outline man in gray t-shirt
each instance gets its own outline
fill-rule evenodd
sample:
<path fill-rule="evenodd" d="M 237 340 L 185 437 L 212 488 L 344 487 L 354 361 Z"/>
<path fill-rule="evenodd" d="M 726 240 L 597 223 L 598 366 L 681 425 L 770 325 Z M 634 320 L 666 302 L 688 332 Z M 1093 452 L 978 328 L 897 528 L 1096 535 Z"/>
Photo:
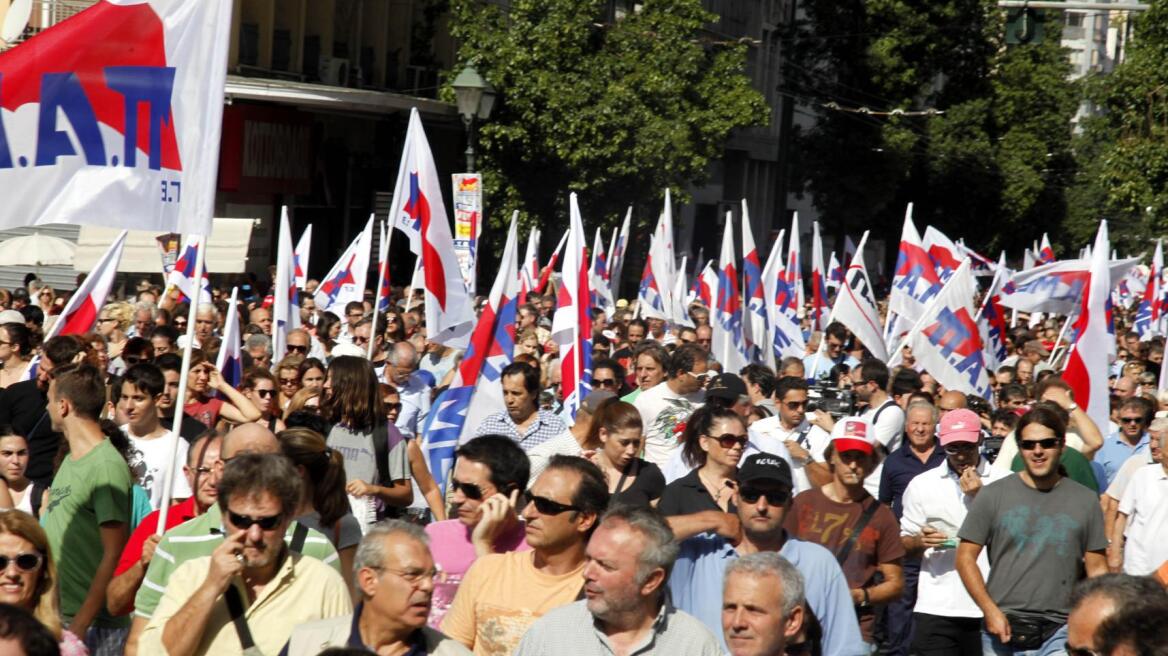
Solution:
<path fill-rule="evenodd" d="M 1065 421 L 1060 410 L 1039 404 L 1023 417 L 1015 434 L 1025 465 L 1024 471 L 986 486 L 976 497 L 958 534 L 957 569 L 968 592 L 984 613 L 983 649 L 986 654 L 1048 653 L 1047 647 L 1061 646 L 1066 638 L 1065 622 L 1070 610 L 1070 595 L 1084 564 L 1089 577 L 1106 573 L 1106 536 L 1098 497 L 1093 491 L 1061 475 L 1058 462 L 1065 444 Z M 983 548 L 988 548 L 990 571 L 988 581 L 984 581 L 976 562 Z M 1027 633 L 1039 635 L 1038 644 L 1023 645 Z M 1048 623 L 1034 631 L 1027 620 L 1044 620 Z"/>

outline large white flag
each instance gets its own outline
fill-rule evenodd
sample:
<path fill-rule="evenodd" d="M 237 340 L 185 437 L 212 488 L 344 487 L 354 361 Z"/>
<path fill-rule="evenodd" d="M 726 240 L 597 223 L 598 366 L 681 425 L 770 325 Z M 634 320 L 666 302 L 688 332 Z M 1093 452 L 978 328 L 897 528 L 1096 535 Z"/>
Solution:
<path fill-rule="evenodd" d="M 103 0 L 0 55 L 0 189 L 10 191 L 0 205 L 0 228 L 53 223 L 91 224 L 161 232 L 208 235 L 212 227 L 232 5 L 231 0 Z"/>
<path fill-rule="evenodd" d="M 275 287 L 273 294 L 273 310 L 272 341 L 274 362 L 278 362 L 285 356 L 287 332 L 299 326 L 298 290 L 295 284 L 296 266 L 292 244 L 291 231 L 287 208 L 285 205 L 282 209 L 278 236 Z"/>
<path fill-rule="evenodd" d="M 865 232 L 845 273 L 845 279 L 838 292 L 831 312 L 831 321 L 838 321 L 851 330 L 876 359 L 887 361 L 889 356 L 883 338 L 878 309 L 875 301 L 872 288 L 863 260 L 863 249 L 869 233 Z"/>
<path fill-rule="evenodd" d="M 364 229 L 343 253 L 317 289 L 314 298 L 318 310 L 325 311 L 335 305 L 343 309 L 344 305 L 352 301 L 363 302 L 369 265 L 373 223 L 375 217 L 371 214 Z M 344 311 L 335 313 L 341 315 Z"/>
<path fill-rule="evenodd" d="M 1105 220 L 1100 222 L 1089 266 L 1089 276 L 1072 329 L 1072 344 L 1063 375 L 1074 391 L 1074 398 L 1100 430 L 1105 430 L 1109 421 L 1110 409 L 1108 377 L 1109 365 L 1109 351 L 1116 342 L 1110 331 L 1112 318 L 1108 305 L 1113 269 L 1108 263 L 1109 242 L 1108 224 Z"/>

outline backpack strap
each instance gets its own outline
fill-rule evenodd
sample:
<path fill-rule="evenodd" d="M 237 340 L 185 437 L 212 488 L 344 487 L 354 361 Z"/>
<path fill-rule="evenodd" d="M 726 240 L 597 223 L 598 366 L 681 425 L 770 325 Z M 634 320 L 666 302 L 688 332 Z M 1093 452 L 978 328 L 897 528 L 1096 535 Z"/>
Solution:
<path fill-rule="evenodd" d="M 245 616 L 245 609 L 238 588 L 232 583 L 228 587 L 225 593 L 225 598 L 232 621 L 236 629 L 244 654 L 257 653 L 257 648 Z"/>
<path fill-rule="evenodd" d="M 388 458 L 389 452 L 389 431 L 385 422 L 377 422 L 374 427 L 372 438 L 375 456 L 375 462 L 377 471 L 379 478 L 378 484 L 385 486 L 392 485 L 391 475 L 390 477 Z"/>
<path fill-rule="evenodd" d="M 306 525 L 300 522 L 296 522 L 293 532 L 292 540 L 289 547 L 292 552 L 299 553 L 303 553 L 303 549 L 307 538 L 309 529 Z"/>

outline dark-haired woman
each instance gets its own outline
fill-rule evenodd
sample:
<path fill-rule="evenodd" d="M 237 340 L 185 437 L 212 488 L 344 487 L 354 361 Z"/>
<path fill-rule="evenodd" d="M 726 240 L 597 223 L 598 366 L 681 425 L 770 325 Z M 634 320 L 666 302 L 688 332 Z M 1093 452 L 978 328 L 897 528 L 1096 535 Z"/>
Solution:
<path fill-rule="evenodd" d="M 713 406 L 703 406 L 690 415 L 685 427 L 683 441 L 683 462 L 694 470 L 668 484 L 662 494 L 659 508 L 664 515 L 683 515 L 709 510 L 731 511 L 731 501 L 737 486 L 737 468 L 748 441 L 746 427 L 741 417 L 731 410 Z"/>
<path fill-rule="evenodd" d="M 0 390 L 22 380 L 29 366 L 29 357 L 32 350 L 32 335 L 25 324 L 13 322 L 0 325 L 0 384 Z"/>
<path fill-rule="evenodd" d="M 226 383 L 218 369 L 209 361 L 201 350 L 192 348 L 184 411 L 210 428 L 215 428 L 220 416 L 230 422 L 237 424 L 253 422 L 261 419 L 261 413 L 250 400 L 237 390 Z M 223 395 L 227 399 L 213 398 L 209 395 L 214 390 Z"/>
<path fill-rule="evenodd" d="M 353 560 L 362 535 L 361 525 L 351 513 L 345 488 L 346 482 L 343 458 L 339 451 L 329 448 L 324 437 L 315 431 L 305 428 L 291 428 L 281 432 L 278 436 L 283 454 L 291 460 L 301 475 L 303 483 L 303 496 L 295 514 L 296 521 L 323 534 L 333 543 L 339 555 L 342 573 L 349 588 L 353 590 Z"/>
<path fill-rule="evenodd" d="M 606 400 L 599 405 L 592 421 L 592 429 L 602 446 L 596 453 L 593 460 L 605 475 L 613 503 L 647 506 L 656 505 L 665 487 L 665 478 L 657 466 L 639 457 L 644 441 L 642 419 L 635 407 L 614 397 Z"/>
<path fill-rule="evenodd" d="M 365 529 L 385 513 L 383 508 L 403 508 L 410 505 L 413 496 L 407 441 L 397 432 L 388 430 L 386 415 L 376 374 L 371 363 L 362 357 L 339 356 L 330 363 L 325 382 L 321 411 L 322 416 L 333 425 L 327 439 L 328 446 L 343 453 L 347 483 L 346 488 L 354 515 Z M 382 462 L 377 462 L 379 453 L 386 454 Z"/>
<path fill-rule="evenodd" d="M 268 370 L 260 368 L 251 368 L 245 372 L 241 387 L 242 392 L 256 407 L 260 411 L 261 417 L 254 422 L 266 427 L 274 433 L 282 431 L 285 427 L 281 417 L 281 410 L 278 405 L 278 396 L 276 378 Z"/>

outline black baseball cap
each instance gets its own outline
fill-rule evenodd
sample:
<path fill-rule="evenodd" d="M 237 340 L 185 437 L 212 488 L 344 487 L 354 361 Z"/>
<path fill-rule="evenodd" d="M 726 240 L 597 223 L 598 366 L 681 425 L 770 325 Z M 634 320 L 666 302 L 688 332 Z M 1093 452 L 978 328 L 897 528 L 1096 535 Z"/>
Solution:
<path fill-rule="evenodd" d="M 739 376 L 731 373 L 723 373 L 712 380 L 708 385 L 706 389 L 706 396 L 725 399 L 732 402 L 737 402 L 742 397 L 748 396 L 748 392 L 745 384 Z"/>
<path fill-rule="evenodd" d="M 740 487 L 756 483 L 767 482 L 793 488 L 793 475 L 789 464 L 781 457 L 768 453 L 757 453 L 748 456 L 738 470 L 738 483 Z"/>

